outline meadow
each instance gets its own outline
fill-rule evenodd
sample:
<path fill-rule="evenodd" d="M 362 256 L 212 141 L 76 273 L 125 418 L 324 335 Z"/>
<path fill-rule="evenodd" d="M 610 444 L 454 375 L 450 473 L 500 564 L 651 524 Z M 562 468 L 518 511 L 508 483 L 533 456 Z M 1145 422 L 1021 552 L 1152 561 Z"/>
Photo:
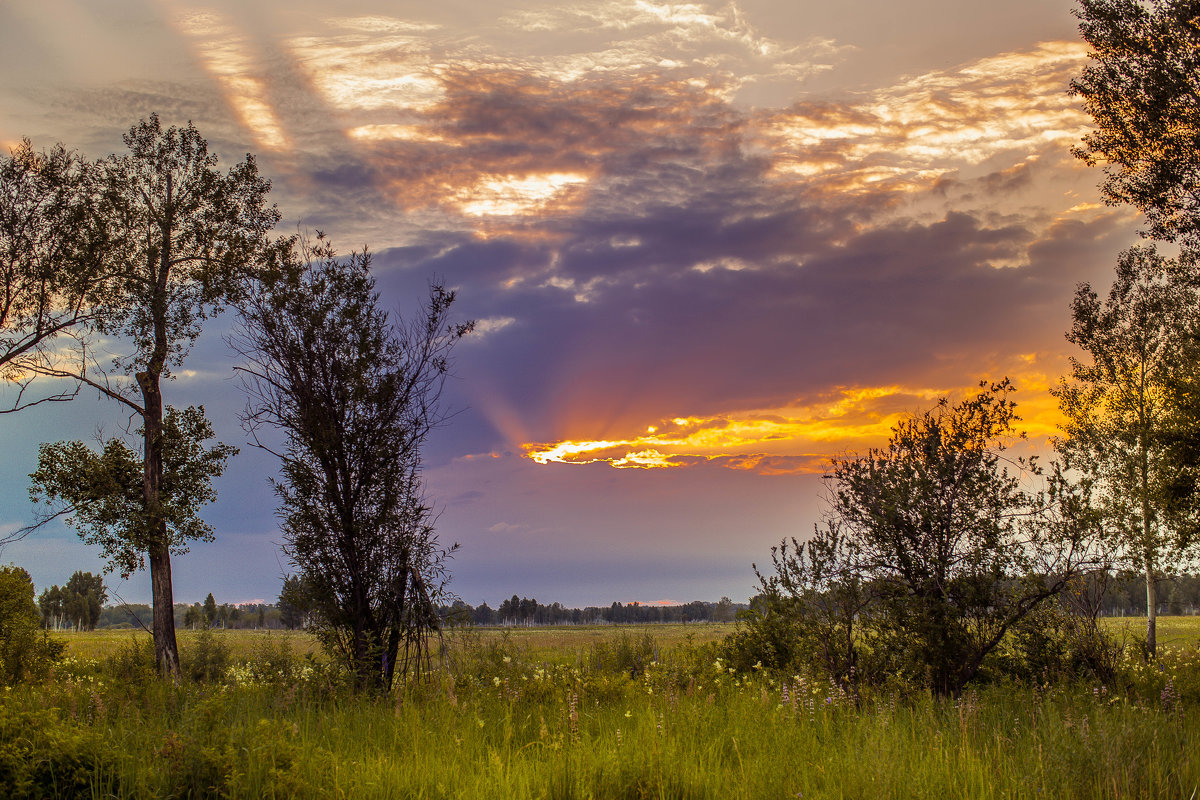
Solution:
<path fill-rule="evenodd" d="M 1161 658 L 1148 666 L 1128 648 L 1117 682 L 1060 681 L 1039 685 L 983 684 L 952 700 L 895 686 L 859 693 L 803 676 L 734 671 L 720 658 L 719 641 L 733 626 L 697 625 L 463 630 L 449 634 L 430 674 L 386 696 L 353 696 L 307 634 L 245 631 L 180 632 L 186 678 L 177 685 L 155 679 L 146 633 L 64 634 L 69 654 L 44 682 L 5 688 L 0 699 L 0 782 L 13 796 L 152 797 L 511 798 L 1001 798 L 1195 797 L 1200 778 L 1200 618 L 1160 619 Z M 1106 623 L 1136 638 L 1143 623 L 1133 618 Z"/>

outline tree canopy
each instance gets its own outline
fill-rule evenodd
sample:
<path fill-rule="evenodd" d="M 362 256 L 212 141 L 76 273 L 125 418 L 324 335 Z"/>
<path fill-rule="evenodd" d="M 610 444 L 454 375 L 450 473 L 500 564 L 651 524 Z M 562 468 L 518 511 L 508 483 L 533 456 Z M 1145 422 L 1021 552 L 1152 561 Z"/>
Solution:
<path fill-rule="evenodd" d="M 1107 202 L 1130 204 L 1146 215 L 1152 238 L 1171 241 L 1181 238 L 1200 244 L 1200 0 L 1081 0 L 1075 14 L 1080 20 L 1079 32 L 1092 49 L 1092 61 L 1071 84 L 1071 91 L 1083 99 L 1085 109 L 1098 125 L 1074 152 L 1089 164 L 1105 164 L 1106 176 L 1101 188 Z"/>

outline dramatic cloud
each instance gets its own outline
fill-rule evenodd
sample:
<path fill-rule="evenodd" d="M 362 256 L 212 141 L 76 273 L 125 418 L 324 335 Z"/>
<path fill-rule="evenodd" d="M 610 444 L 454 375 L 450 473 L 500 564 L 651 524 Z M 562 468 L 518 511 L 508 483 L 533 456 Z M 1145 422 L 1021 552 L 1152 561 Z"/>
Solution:
<path fill-rule="evenodd" d="M 433 440 L 428 455 L 430 490 L 444 504 L 443 535 L 465 542 L 459 572 L 474 587 L 516 581 L 488 600 L 517 591 L 575 591 L 591 568 L 609 584 L 580 601 L 640 595 L 635 579 L 661 596 L 745 596 L 745 566 L 780 534 L 801 533 L 815 514 L 827 458 L 879 444 L 900 417 L 1004 375 L 1014 379 L 1025 428 L 1038 444 L 1054 433 L 1058 417 L 1049 389 L 1066 369 L 1067 304 L 1078 281 L 1106 282 L 1117 252 L 1133 240 L 1137 219 L 1097 203 L 1096 176 L 1068 153 L 1089 122 L 1065 90 L 1087 55 L 1072 35 L 1071 3 L 914 0 L 912 7 L 867 3 L 876 25 L 833 5 L 799 11 L 778 3 L 534 2 L 440 6 L 354 0 L 350 3 L 118 0 L 104 17 L 71 0 L 51 0 L 61 25 L 21 8 L 0 5 L 0 65 L 12 79 L 1 91 L 0 141 L 60 139 L 94 156 L 120 149 L 120 132 L 153 111 L 170 124 L 193 120 L 227 162 L 254 151 L 286 218 L 281 232 L 320 228 L 344 249 L 370 246 L 384 302 L 408 313 L 432 279 L 457 290 L 462 314 L 478 324 L 459 350 L 449 399 L 460 412 Z M 179 389 L 205 401 L 233 440 L 238 435 L 219 330 L 193 354 Z M 258 516 L 217 509 L 249 542 L 270 538 L 269 460 L 234 463 L 227 493 Z M 14 462 L 5 493 L 19 494 L 31 464 Z"/>

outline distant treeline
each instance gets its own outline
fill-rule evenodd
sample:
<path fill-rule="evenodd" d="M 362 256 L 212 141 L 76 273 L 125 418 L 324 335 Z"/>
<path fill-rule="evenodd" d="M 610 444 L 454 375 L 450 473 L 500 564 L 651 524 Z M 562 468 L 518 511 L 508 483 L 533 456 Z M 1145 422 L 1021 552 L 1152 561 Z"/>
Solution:
<path fill-rule="evenodd" d="M 450 625 L 509 626 L 703 622 L 726 622 L 734 620 L 738 611 L 748 608 L 747 604 L 731 602 L 727 597 L 715 602 L 697 601 L 670 606 L 615 602 L 605 607 L 568 608 L 557 602 L 547 605 L 530 598 L 514 596 L 493 610 L 486 602 L 476 607 L 461 601 L 438 608 L 442 616 Z M 183 629 L 210 627 L 233 629 L 292 629 L 304 627 L 303 615 L 292 611 L 286 604 L 218 604 L 210 624 L 204 604 L 174 604 L 176 626 Z M 152 608 L 145 604 L 124 604 L 102 608 L 95 628 L 129 628 L 150 627 Z"/>
<path fill-rule="evenodd" d="M 725 622 L 734 620 L 738 611 L 749 608 L 747 604 L 732 602 L 727 596 L 716 602 L 696 601 L 678 605 L 665 605 L 615 602 L 606 607 L 592 606 L 581 608 L 568 608 L 557 602 L 545 605 L 532 598 L 524 598 L 513 595 L 494 610 L 486 602 L 474 607 L 460 600 L 441 610 L 450 623 L 467 623 L 483 626 L 516 626 L 582 624 L 670 623 L 710 621 Z"/>
<path fill-rule="evenodd" d="M 696 601 L 678 605 L 657 605 L 613 602 L 610 606 L 566 607 L 559 603 L 543 604 L 534 599 L 514 595 L 494 609 L 485 602 L 475 607 L 460 600 L 438 609 L 449 624 L 471 624 L 481 626 L 517 626 L 701 622 L 729 622 L 750 606 L 723 598 L 718 602 Z M 232 629 L 296 629 L 304 626 L 304 617 L 285 604 L 234 604 L 216 604 L 211 626 Z M 1100 603 L 1100 613 L 1105 616 L 1145 616 L 1146 604 L 1144 577 L 1136 575 L 1110 577 Z M 1159 588 L 1159 613 L 1171 615 L 1200 615 L 1200 575 L 1184 574 L 1163 580 Z M 95 628 L 128 628 L 149 627 L 152 608 L 144 603 L 103 607 Z M 204 627 L 213 609 L 197 603 L 174 605 L 176 626 L 187 629 Z"/>

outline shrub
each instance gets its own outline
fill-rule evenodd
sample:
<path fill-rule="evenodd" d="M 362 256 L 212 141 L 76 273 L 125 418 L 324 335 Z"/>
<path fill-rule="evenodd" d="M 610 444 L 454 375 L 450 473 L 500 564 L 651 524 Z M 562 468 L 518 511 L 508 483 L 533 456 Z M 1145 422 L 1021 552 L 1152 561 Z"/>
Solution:
<path fill-rule="evenodd" d="M 210 629 L 205 628 L 198 634 L 192 647 L 183 653 L 182 666 L 184 673 L 197 682 L 211 682 L 223 680 L 231 662 L 229 647 L 215 636 Z"/>
<path fill-rule="evenodd" d="M 30 575 L 23 569 L 12 565 L 0 568 L 0 681 L 5 685 L 12 685 L 44 675 L 49 666 L 61 658 L 65 647 L 60 641 L 52 640 L 41 628 L 41 620 L 34 598 L 34 587 Z"/>
<path fill-rule="evenodd" d="M 63 721 L 52 710 L 20 711 L 0 702 L 0 783 L 5 797 L 13 799 L 53 797 L 63 798 L 109 796 L 111 792 L 98 792 L 102 781 L 115 781 L 116 771 L 112 762 L 116 756 L 100 735 Z"/>

